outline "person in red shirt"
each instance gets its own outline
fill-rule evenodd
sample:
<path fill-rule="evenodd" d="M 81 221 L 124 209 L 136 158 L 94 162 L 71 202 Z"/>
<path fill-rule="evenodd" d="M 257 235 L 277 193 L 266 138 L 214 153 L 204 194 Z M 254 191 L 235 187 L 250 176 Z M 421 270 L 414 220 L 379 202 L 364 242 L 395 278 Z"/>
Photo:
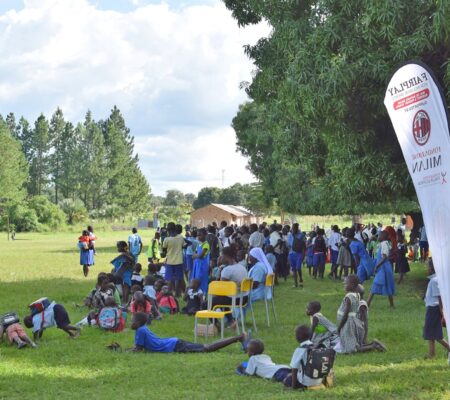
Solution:
<path fill-rule="evenodd" d="M 148 320 L 152 319 L 151 318 L 152 307 L 150 302 L 146 299 L 142 291 L 136 291 L 133 296 L 133 299 L 130 306 L 129 310 L 131 314 L 134 314 L 138 312 L 142 312 L 146 314 L 148 316 Z"/>

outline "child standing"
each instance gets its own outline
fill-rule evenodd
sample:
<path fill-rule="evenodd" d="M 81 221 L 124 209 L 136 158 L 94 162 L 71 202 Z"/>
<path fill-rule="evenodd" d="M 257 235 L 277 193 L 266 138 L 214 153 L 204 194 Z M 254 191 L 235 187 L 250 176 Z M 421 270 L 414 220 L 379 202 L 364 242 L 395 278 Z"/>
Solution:
<path fill-rule="evenodd" d="M 392 264 L 389 260 L 391 246 L 388 240 L 388 234 L 385 229 L 379 236 L 380 245 L 378 250 L 375 268 L 374 267 L 375 275 L 370 294 L 367 301 L 369 308 L 375 294 L 378 295 L 388 296 L 390 307 L 394 307 L 394 302 L 393 297 L 395 293 L 395 280 L 394 280 Z"/>
<path fill-rule="evenodd" d="M 405 242 L 405 238 L 403 233 L 400 228 L 397 232 L 397 261 L 395 265 L 395 273 L 399 273 L 399 279 L 397 283 L 401 284 L 403 280 L 405 275 L 410 271 L 409 263 L 407 257 L 407 246 Z"/>
<path fill-rule="evenodd" d="M 292 227 L 292 231 L 288 235 L 288 241 L 289 251 L 288 258 L 291 269 L 293 273 L 294 283 L 294 287 L 298 287 L 299 285 L 298 281 L 300 281 L 300 287 L 303 287 L 303 282 L 302 273 L 301 269 L 303 261 L 305 255 L 306 247 L 304 240 L 304 235 L 299 229 L 299 223 L 294 223 Z"/>
<path fill-rule="evenodd" d="M 148 249 L 148 262 L 150 263 L 159 262 L 160 258 L 161 258 L 160 249 L 160 236 L 161 238 L 160 232 L 156 231 L 154 237 L 151 242 Z"/>
<path fill-rule="evenodd" d="M 325 265 L 326 259 L 327 246 L 326 241 L 324 236 L 325 232 L 323 229 L 319 228 L 317 230 L 317 235 L 314 240 L 313 244 L 314 252 L 314 270 L 313 277 L 316 279 L 318 275 L 320 279 L 324 278 Z"/>
<path fill-rule="evenodd" d="M 442 302 L 437 277 L 435 273 L 434 266 L 431 257 L 428 261 L 428 275 L 429 282 L 427 288 L 426 294 L 424 299 L 426 307 L 425 323 L 423 333 L 423 338 L 429 342 L 429 347 L 428 358 L 435 358 L 436 355 L 435 346 L 436 341 L 446 349 L 448 353 L 448 361 L 450 365 L 450 347 L 447 341 L 444 340 L 442 328 L 442 317 L 443 313 Z"/>
<path fill-rule="evenodd" d="M 210 249 L 208 241 L 206 240 L 207 232 L 205 228 L 202 228 L 198 230 L 197 238 L 199 242 L 196 252 L 193 256 L 194 264 L 191 276 L 191 280 L 196 279 L 200 280 L 200 288 L 202 289 L 203 293 L 207 293 L 208 289 L 209 277 L 209 269 Z"/>
<path fill-rule="evenodd" d="M 314 266 L 314 249 L 313 242 L 316 235 L 315 231 L 311 231 L 309 235 L 309 237 L 306 244 L 307 262 L 307 266 L 309 273 L 310 277 L 311 276 L 311 272 Z"/>

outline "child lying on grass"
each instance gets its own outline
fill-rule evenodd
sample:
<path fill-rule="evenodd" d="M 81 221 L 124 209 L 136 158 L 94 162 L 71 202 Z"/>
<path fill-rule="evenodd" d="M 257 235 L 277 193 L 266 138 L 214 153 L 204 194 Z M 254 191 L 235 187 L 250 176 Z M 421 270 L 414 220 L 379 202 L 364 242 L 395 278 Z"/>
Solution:
<path fill-rule="evenodd" d="M 291 368 L 286 365 L 275 364 L 269 355 L 264 354 L 264 345 L 262 341 L 258 340 L 250 340 L 247 347 L 247 354 L 249 355 L 249 359 L 246 365 L 240 364 L 237 369 L 238 373 L 254 376 L 258 376 L 262 378 L 269 379 L 279 382 L 283 382 L 287 376 L 291 373 Z"/>
<path fill-rule="evenodd" d="M 196 353 L 213 352 L 237 342 L 245 343 L 246 338 L 246 334 L 242 334 L 234 337 L 221 340 L 211 344 L 206 345 L 184 341 L 176 337 L 166 338 L 161 338 L 152 333 L 146 325 L 147 321 L 147 315 L 144 313 L 138 312 L 133 315 L 131 328 L 136 331 L 135 336 L 135 347 L 129 350 L 135 352 L 140 352 L 144 351 L 170 353 L 174 352 L 181 353 Z"/>
<path fill-rule="evenodd" d="M 8 314 L 9 317 L 13 315 L 17 318 L 12 318 L 2 319 L 0 326 L 0 340 L 3 340 L 4 334 L 6 333 L 10 344 L 16 344 L 18 349 L 24 348 L 27 344 L 34 348 L 38 347 L 28 336 L 20 323 L 19 317 L 15 314 Z"/>
<path fill-rule="evenodd" d="M 55 326 L 68 334 L 73 339 L 80 335 L 80 327 L 72 326 L 67 312 L 63 305 L 53 302 L 42 312 L 38 313 L 34 316 L 30 315 L 24 318 L 24 323 L 27 328 L 32 328 L 34 340 L 41 338 L 45 329 Z"/>

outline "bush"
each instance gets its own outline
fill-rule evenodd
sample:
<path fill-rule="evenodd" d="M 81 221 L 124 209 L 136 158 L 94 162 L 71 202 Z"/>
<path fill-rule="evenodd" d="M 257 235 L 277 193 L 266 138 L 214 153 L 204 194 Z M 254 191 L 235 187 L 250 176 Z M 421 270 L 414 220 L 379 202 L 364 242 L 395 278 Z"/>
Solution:
<path fill-rule="evenodd" d="M 60 206 L 63 211 L 66 215 L 68 224 L 73 224 L 85 221 L 87 217 L 87 211 L 82 201 L 78 199 L 74 200 L 70 199 L 65 199 L 60 202 Z"/>
<path fill-rule="evenodd" d="M 11 226 L 14 226 L 17 232 L 22 232 L 37 231 L 42 230 L 42 226 L 39 222 L 37 214 L 35 210 L 29 208 L 25 203 L 21 203 L 11 207 L 9 211 L 10 221 Z M 6 219 L 5 216 L 2 220 L 2 228 L 6 230 Z"/>
<path fill-rule="evenodd" d="M 43 196 L 35 196 L 30 200 L 29 205 L 31 209 L 35 210 L 39 223 L 45 225 L 50 228 L 55 229 L 59 228 L 64 225 L 66 220 L 66 216 L 62 209 L 58 206 L 52 203 L 47 197 Z"/>

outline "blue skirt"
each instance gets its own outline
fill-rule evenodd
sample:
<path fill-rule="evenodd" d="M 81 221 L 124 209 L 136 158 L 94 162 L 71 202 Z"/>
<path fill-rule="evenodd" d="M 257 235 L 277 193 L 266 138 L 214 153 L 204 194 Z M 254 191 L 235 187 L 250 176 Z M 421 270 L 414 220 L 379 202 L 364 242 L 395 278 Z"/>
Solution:
<path fill-rule="evenodd" d="M 83 265 L 87 265 L 89 266 L 94 265 L 94 250 L 81 250 L 80 253 L 80 265 L 85 266 Z"/>
<path fill-rule="evenodd" d="M 337 250 L 331 250 L 331 264 L 337 264 L 338 254 L 339 256 L 339 251 Z"/>
<path fill-rule="evenodd" d="M 195 259 L 193 264 L 193 268 L 191 273 L 190 280 L 197 279 L 200 281 L 200 287 L 202 291 L 206 294 L 208 290 L 209 278 L 209 256 L 205 259 Z"/>
<path fill-rule="evenodd" d="M 376 274 L 372 285 L 371 292 L 372 294 L 388 296 L 393 296 L 395 293 L 395 283 L 394 276 L 391 263 L 389 261 L 385 261 L 381 266 Z"/>
<path fill-rule="evenodd" d="M 361 284 L 365 281 L 369 279 L 373 273 L 374 267 L 375 267 L 374 260 L 368 255 L 360 259 L 360 263 L 357 269 L 357 275 Z"/>

